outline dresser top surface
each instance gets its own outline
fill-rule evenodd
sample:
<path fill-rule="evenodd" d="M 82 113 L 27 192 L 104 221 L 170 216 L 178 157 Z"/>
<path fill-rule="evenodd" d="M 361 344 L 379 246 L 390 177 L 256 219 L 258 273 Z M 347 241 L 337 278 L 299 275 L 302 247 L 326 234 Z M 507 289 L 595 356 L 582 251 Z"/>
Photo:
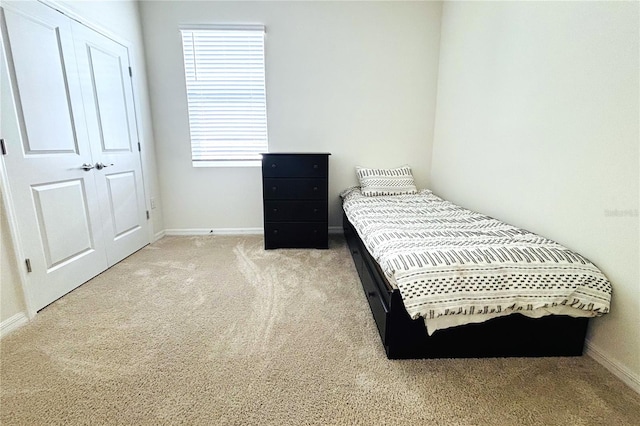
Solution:
<path fill-rule="evenodd" d="M 323 152 L 270 152 L 268 153 L 262 153 L 259 155 L 311 155 L 331 155 L 331 153 Z"/>

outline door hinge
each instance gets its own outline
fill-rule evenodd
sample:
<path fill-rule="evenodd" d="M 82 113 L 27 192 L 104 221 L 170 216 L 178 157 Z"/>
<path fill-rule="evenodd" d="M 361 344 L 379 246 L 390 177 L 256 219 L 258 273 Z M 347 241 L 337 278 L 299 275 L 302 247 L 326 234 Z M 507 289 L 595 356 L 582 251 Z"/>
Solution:
<path fill-rule="evenodd" d="M 5 144 L 4 139 L 0 139 L 0 147 L 2 155 L 7 155 L 6 147 Z"/>
<path fill-rule="evenodd" d="M 130 67 L 128 67 L 130 77 L 132 77 L 132 68 Z"/>
<path fill-rule="evenodd" d="M 140 153 L 141 151 L 141 144 L 142 143 L 138 142 L 138 149 Z"/>
<path fill-rule="evenodd" d="M 32 269 L 30 259 L 27 258 L 25 261 L 28 274 L 29 273 L 33 272 L 32 271 Z"/>
<path fill-rule="evenodd" d="M 150 218 L 150 214 L 148 210 L 146 212 L 146 217 L 148 221 Z"/>

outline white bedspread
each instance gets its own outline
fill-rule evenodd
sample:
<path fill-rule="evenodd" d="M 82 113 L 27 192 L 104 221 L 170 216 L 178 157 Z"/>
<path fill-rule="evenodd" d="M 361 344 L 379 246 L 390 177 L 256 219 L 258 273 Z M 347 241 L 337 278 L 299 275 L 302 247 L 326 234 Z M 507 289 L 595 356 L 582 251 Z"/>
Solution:
<path fill-rule="evenodd" d="M 585 317 L 599 316 L 609 311 L 611 285 L 599 269 L 587 259 L 555 242 L 443 200 L 426 189 L 415 195 L 364 197 L 356 187 L 342 193 L 345 213 L 369 251 L 379 264 L 391 283 L 399 289 L 407 311 L 412 318 L 424 317 L 430 335 L 438 329 L 480 321 L 516 312 L 532 317 L 557 314 Z"/>

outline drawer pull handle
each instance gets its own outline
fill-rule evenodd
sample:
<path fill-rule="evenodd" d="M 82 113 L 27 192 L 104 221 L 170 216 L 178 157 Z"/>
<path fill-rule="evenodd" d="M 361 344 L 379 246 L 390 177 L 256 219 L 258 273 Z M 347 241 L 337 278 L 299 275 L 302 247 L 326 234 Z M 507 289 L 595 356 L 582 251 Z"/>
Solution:
<path fill-rule="evenodd" d="M 316 187 L 315 185 L 313 188 L 314 191 L 317 191 L 318 189 L 317 185 Z"/>
<path fill-rule="evenodd" d="M 318 165 L 316 164 L 314 164 L 313 167 L 314 169 L 318 169 Z"/>
<path fill-rule="evenodd" d="M 276 185 L 275 187 L 274 185 L 271 189 L 273 190 L 271 191 L 276 191 L 277 189 Z"/>
<path fill-rule="evenodd" d="M 314 229 L 313 232 L 315 234 L 319 233 L 318 232 L 318 230 Z"/>
<path fill-rule="evenodd" d="M 314 208 L 313 211 L 313 213 L 318 213 L 318 209 L 316 208 Z"/>
<path fill-rule="evenodd" d="M 276 168 L 278 166 L 276 164 L 272 164 L 271 166 L 272 168 Z"/>
<path fill-rule="evenodd" d="M 279 210 L 277 208 L 273 208 L 273 212 L 275 213 Z"/>
<path fill-rule="evenodd" d="M 273 230 L 273 234 L 278 234 L 278 230 L 276 229 L 277 230 Z"/>

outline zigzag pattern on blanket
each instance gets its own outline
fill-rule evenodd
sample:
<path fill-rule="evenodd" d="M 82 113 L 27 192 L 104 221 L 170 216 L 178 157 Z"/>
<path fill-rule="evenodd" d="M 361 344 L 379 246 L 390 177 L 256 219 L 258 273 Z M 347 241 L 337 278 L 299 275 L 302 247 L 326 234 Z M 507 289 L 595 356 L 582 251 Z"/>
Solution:
<path fill-rule="evenodd" d="M 370 252 L 399 289 L 408 313 L 413 317 L 435 318 L 452 315 L 498 314 L 529 311 L 543 315 L 562 307 L 571 310 L 571 316 L 598 316 L 608 312 L 611 294 L 611 284 L 598 268 L 586 258 L 551 240 L 450 203 L 425 190 L 416 195 L 366 197 L 356 189 L 344 196 L 344 210 Z"/>

